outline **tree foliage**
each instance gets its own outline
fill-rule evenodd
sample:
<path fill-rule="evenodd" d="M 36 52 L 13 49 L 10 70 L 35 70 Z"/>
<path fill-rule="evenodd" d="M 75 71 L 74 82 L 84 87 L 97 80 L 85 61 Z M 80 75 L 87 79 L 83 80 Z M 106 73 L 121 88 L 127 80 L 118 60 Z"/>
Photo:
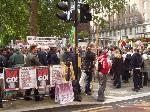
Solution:
<path fill-rule="evenodd" d="M 26 36 L 30 35 L 30 29 L 31 29 L 30 25 L 31 17 L 31 4 L 32 0 L 0 0 L 0 41 L 3 41 L 3 44 L 7 44 L 10 40 L 21 39 L 26 39 Z M 71 29 L 72 23 L 67 23 L 63 21 L 58 19 L 55 14 L 58 12 L 62 12 L 61 11 L 57 9 L 56 4 L 61 0 L 37 0 L 39 1 L 38 6 L 38 35 L 41 36 L 62 36 L 66 34 L 68 34 Z M 89 5 L 90 3 L 90 7 L 94 9 L 96 15 L 94 15 L 93 20 L 97 25 L 105 25 L 106 21 L 104 21 L 105 17 L 109 14 L 112 14 L 119 11 L 124 7 L 124 3 L 126 3 L 122 0 L 82 0 L 88 2 Z"/>
<path fill-rule="evenodd" d="M 101 27 L 105 27 L 107 23 L 106 19 L 108 19 L 108 17 L 114 14 L 116 14 L 120 13 L 124 10 L 125 10 L 126 3 L 125 0 L 82 0 L 85 1 L 89 4 L 90 4 L 91 9 L 93 9 L 94 13 L 93 20 L 96 25 Z"/>

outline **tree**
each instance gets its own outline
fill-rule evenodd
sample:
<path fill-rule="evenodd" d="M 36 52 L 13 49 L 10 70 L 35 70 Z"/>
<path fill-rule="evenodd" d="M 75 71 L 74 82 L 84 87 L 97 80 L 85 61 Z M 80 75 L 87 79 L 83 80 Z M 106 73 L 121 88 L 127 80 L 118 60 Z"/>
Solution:
<path fill-rule="evenodd" d="M 125 8 L 126 3 L 125 0 L 86 0 L 88 4 L 90 4 L 91 9 L 93 9 L 94 13 L 93 19 L 94 23 L 101 26 L 102 27 L 105 25 L 106 21 L 105 19 L 111 15 L 116 13 L 117 14 L 124 10 Z"/>
<path fill-rule="evenodd" d="M 65 34 L 69 34 L 69 33 L 71 29 L 71 26 L 74 24 L 67 22 L 63 22 L 65 21 L 60 20 L 56 17 L 56 13 L 60 11 L 59 10 L 56 6 L 56 4 L 61 0 L 52 0 L 48 2 L 48 0 L 39 0 L 39 5 L 40 3 L 39 7 L 38 20 L 39 36 L 59 36 L 57 37 L 61 36 L 61 37 L 65 35 Z"/>
<path fill-rule="evenodd" d="M 84 39 L 89 37 L 89 33 L 86 31 L 81 31 L 78 35 L 80 40 L 81 39 L 82 41 L 86 40 Z"/>
<path fill-rule="evenodd" d="M 2 44 L 9 44 L 7 43 L 11 41 L 10 40 L 25 38 L 26 36 L 27 34 L 28 36 L 30 26 L 29 26 L 30 8 L 30 0 L 0 0 L 0 38 L 2 42 Z"/>

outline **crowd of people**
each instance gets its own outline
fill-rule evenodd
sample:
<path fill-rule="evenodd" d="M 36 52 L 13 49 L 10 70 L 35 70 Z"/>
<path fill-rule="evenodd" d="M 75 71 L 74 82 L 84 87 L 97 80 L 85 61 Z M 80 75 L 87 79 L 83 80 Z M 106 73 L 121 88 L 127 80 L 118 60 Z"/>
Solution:
<path fill-rule="evenodd" d="M 75 52 L 73 48 L 62 48 L 52 47 L 54 48 L 43 47 L 39 48 L 35 45 L 31 45 L 29 49 L 25 48 L 9 48 L 1 49 L 0 52 L 0 72 L 3 72 L 3 67 L 8 68 L 17 67 L 40 66 L 45 66 L 58 65 L 62 62 L 64 62 L 67 66 L 69 65 L 73 65 L 73 67 L 74 73 L 78 73 L 79 79 L 81 76 L 82 78 L 82 73 L 83 71 L 86 75 L 85 82 L 85 91 L 86 95 L 90 95 L 92 94 L 91 89 L 91 82 L 94 76 L 95 73 L 98 77 L 97 78 L 99 82 L 98 99 L 96 100 L 100 101 L 104 101 L 105 99 L 104 91 L 105 91 L 107 85 L 106 85 L 108 73 L 112 78 L 114 87 L 119 88 L 121 88 L 122 82 L 125 83 L 129 83 L 129 79 L 133 76 L 133 89 L 131 90 L 138 92 L 142 87 L 147 85 L 149 74 L 150 76 L 150 47 L 149 47 L 142 49 L 133 48 L 129 47 L 125 47 L 124 49 L 121 49 L 115 46 L 100 48 L 96 49 L 94 44 L 92 43 L 85 48 L 79 47 L 78 49 L 79 57 L 81 58 L 80 62 L 81 61 L 79 65 L 76 65 L 75 54 Z M 32 89 L 26 89 L 24 99 L 28 101 L 32 99 L 30 97 Z M 43 99 L 39 94 L 38 89 L 34 89 L 34 96 L 36 101 L 40 101 Z M 52 98 L 53 97 L 54 97 L 55 92 L 55 88 L 51 88 L 50 93 Z M 72 74 L 67 74 L 67 78 L 66 76 L 67 81 L 71 80 L 70 76 L 68 76 Z M 80 96 L 75 100 L 81 101 L 81 100 Z M 76 92 L 78 93 L 76 94 L 80 94 L 80 90 Z M 78 72 L 75 70 L 79 70 Z M 71 63 L 73 64 L 68 64 Z"/>

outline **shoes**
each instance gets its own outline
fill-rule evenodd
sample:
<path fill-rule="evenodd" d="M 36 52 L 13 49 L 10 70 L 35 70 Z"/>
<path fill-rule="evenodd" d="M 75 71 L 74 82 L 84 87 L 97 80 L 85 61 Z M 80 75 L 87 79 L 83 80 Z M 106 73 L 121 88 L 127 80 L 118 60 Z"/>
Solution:
<path fill-rule="evenodd" d="M 122 81 L 125 83 L 129 83 L 129 81 Z"/>
<path fill-rule="evenodd" d="M 35 101 L 40 101 L 44 100 L 44 98 L 39 96 L 36 96 L 35 99 Z"/>
<path fill-rule="evenodd" d="M 24 97 L 25 102 L 26 101 L 29 101 L 33 99 L 30 97 Z"/>
<path fill-rule="evenodd" d="M 86 95 L 92 95 L 92 93 L 90 92 L 85 92 Z"/>
<path fill-rule="evenodd" d="M 81 101 L 81 99 L 74 99 L 74 101 L 82 102 Z"/>
<path fill-rule="evenodd" d="M 134 89 L 133 87 L 132 91 L 140 92 L 139 91 L 139 89 Z"/>
<path fill-rule="evenodd" d="M 104 100 L 101 99 L 97 99 L 98 102 L 104 102 L 106 100 L 102 99 Z"/>
<path fill-rule="evenodd" d="M 121 86 L 116 86 L 117 89 L 121 88 Z"/>

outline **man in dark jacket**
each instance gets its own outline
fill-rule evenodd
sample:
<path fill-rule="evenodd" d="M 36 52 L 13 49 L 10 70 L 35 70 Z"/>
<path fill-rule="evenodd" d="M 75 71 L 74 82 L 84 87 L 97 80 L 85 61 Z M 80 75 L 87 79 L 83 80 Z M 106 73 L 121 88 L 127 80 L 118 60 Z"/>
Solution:
<path fill-rule="evenodd" d="M 38 57 L 40 62 L 43 66 L 47 66 L 48 65 L 47 58 L 47 54 L 45 50 L 45 48 L 41 48 L 41 51 L 38 52 Z"/>
<path fill-rule="evenodd" d="M 26 61 L 26 66 L 41 66 L 41 62 L 40 64 L 39 59 L 36 53 L 37 53 L 37 50 L 36 45 L 32 45 L 31 47 L 30 45 L 30 52 L 27 56 Z M 35 96 L 35 101 L 40 101 L 44 98 L 41 98 L 39 95 L 38 89 L 35 88 L 34 91 L 34 96 L 35 94 L 34 98 Z M 30 97 L 32 89 L 26 89 L 25 94 L 25 100 L 27 100 L 27 101 L 32 99 Z"/>
<path fill-rule="evenodd" d="M 131 58 L 131 66 L 133 70 L 133 78 L 134 88 L 131 90 L 138 92 L 142 86 L 142 76 L 140 71 L 141 69 L 142 62 L 142 58 L 141 54 L 140 54 L 138 49 L 135 48 L 134 51 L 134 53 Z"/>
<path fill-rule="evenodd" d="M 90 84 L 92 80 L 92 75 L 95 65 L 95 60 L 96 56 L 94 52 L 91 51 L 91 49 L 93 48 L 89 47 L 88 48 L 85 55 L 85 72 L 87 76 L 86 81 L 85 89 L 85 93 L 88 95 L 92 95 L 91 94 Z"/>

